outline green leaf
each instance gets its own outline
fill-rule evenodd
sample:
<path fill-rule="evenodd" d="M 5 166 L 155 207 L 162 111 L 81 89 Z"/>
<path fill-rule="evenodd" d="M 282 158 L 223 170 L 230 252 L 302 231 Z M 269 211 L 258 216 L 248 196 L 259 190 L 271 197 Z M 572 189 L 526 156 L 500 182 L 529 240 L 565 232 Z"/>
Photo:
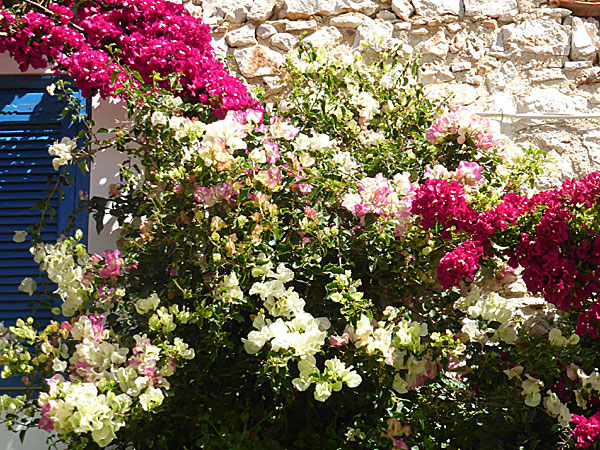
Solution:
<path fill-rule="evenodd" d="M 341 267 L 337 266 L 333 264 L 328 264 L 323 267 L 323 271 L 328 272 L 335 274 L 344 274 L 345 272 L 345 270 Z"/>

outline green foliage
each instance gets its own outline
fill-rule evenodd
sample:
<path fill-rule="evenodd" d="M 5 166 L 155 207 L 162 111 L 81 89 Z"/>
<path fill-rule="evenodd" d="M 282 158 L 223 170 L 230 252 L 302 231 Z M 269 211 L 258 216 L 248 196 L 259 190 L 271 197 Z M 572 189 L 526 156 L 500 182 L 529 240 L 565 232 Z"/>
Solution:
<path fill-rule="evenodd" d="M 544 168 L 543 154 L 536 149 L 514 150 L 511 157 L 498 145 L 483 146 L 469 127 L 478 120 L 468 116 L 464 128 L 435 141 L 427 137 L 444 105 L 428 100 L 416 80 L 416 62 L 402 62 L 394 48 L 380 53 L 369 63 L 354 55 L 348 63 L 327 59 L 322 51 L 303 46 L 288 64 L 291 89 L 271 116 L 252 111 L 217 120 L 207 108 L 152 86 L 125 83 L 129 121 L 115 128 L 85 135 L 94 150 L 113 146 L 128 157 L 121 167 L 121 183 L 109 199 L 91 199 L 91 212 L 100 224 L 107 213 L 117 218 L 122 228 L 119 260 L 87 256 L 74 240 L 65 241 L 59 260 L 81 267 L 75 297 L 65 296 L 77 319 L 102 313 L 110 344 L 135 351 L 143 334 L 159 349 L 158 367 L 165 398 L 150 408 L 106 369 L 98 375 L 100 395 L 131 395 L 132 404 L 106 427 L 116 432 L 110 448 L 179 449 L 439 448 L 551 448 L 562 439 L 555 418 L 537 404 L 558 379 L 567 383 L 561 361 L 585 361 L 581 367 L 588 372 L 596 368 L 594 351 L 582 345 L 549 345 L 548 328 L 556 325 L 567 335 L 573 331 L 572 317 L 550 324 L 540 333 L 521 323 L 514 306 L 494 292 L 490 283 L 506 262 L 490 256 L 474 283 L 446 291 L 438 285 L 436 272 L 441 258 L 465 239 L 464 232 L 424 229 L 409 209 L 416 188 L 435 175 L 462 180 L 471 207 L 483 211 L 498 203 L 504 193 L 526 189 Z M 11 328 L 12 339 L 0 343 L 4 371 L 48 377 L 57 372 L 47 362 L 60 358 L 59 349 L 47 342 L 62 342 L 76 362 L 81 342 L 54 324 L 32 338 L 28 323 Z M 103 443 L 94 433 L 71 431 L 60 434 L 72 449 L 95 449 Z M 519 231 L 535 222 L 532 218 L 503 232 L 507 245 L 515 245 Z M 461 177 L 462 164 L 477 161 L 482 176 Z M 523 384 L 534 379 L 543 382 L 544 391 L 526 390 Z M 29 345 L 37 346 L 34 359 L 21 358 Z M 63 419 L 52 416 L 60 433 Z M 195 352 L 184 356 L 183 343 Z M 176 94 L 178 81 L 174 76 L 171 83 Z M 64 400 L 59 391 L 50 400 Z M 74 383 L 84 383 L 73 371 Z M 118 260 L 118 270 L 108 262 Z"/>

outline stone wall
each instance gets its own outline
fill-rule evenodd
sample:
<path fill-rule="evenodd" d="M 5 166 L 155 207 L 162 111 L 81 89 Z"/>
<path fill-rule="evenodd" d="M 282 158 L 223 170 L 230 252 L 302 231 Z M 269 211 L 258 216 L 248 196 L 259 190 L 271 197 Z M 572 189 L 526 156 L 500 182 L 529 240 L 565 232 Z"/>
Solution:
<path fill-rule="evenodd" d="M 215 49 L 219 55 L 232 57 L 240 72 L 250 84 L 264 87 L 270 97 L 282 90 L 280 66 L 286 52 L 293 48 L 301 37 L 315 45 L 324 45 L 336 50 L 358 47 L 363 39 L 374 34 L 402 45 L 406 58 L 417 52 L 422 52 L 420 79 L 426 85 L 430 95 L 438 98 L 452 94 L 452 105 L 467 105 L 477 112 L 600 114 L 600 67 L 597 62 L 600 46 L 599 22 L 591 18 L 574 17 L 569 10 L 549 7 L 545 0 L 235 0 L 193 0 L 185 3 L 192 13 L 203 18 L 213 29 Z M 502 119 L 502 132 L 517 142 L 531 143 L 547 150 L 555 150 L 560 156 L 561 180 L 600 169 L 600 120 L 560 120 Z"/>

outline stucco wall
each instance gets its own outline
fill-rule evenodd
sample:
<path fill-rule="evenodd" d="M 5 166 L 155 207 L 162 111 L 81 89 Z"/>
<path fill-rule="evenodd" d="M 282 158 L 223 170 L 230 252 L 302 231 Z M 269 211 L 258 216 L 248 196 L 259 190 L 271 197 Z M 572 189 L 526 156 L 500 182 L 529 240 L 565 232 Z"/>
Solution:
<path fill-rule="evenodd" d="M 185 3 L 192 14 L 202 17 L 213 28 L 214 46 L 219 55 L 232 57 L 249 84 L 264 87 L 270 96 L 282 91 L 280 65 L 286 52 L 294 47 L 301 36 L 314 44 L 329 46 L 333 52 L 355 49 L 366 36 L 376 34 L 392 42 L 401 44 L 405 57 L 422 51 L 420 81 L 427 85 L 430 95 L 439 98 L 453 92 L 452 105 L 466 105 L 478 112 L 530 113 L 600 113 L 599 23 L 595 20 L 573 17 L 569 10 L 550 7 L 542 0 L 262 0 L 192 0 Z M 596 120 L 522 120 L 505 119 L 502 123 L 502 132 L 517 142 L 534 144 L 548 151 L 554 150 L 561 156 L 558 165 L 562 180 L 600 169 L 600 122 Z"/>

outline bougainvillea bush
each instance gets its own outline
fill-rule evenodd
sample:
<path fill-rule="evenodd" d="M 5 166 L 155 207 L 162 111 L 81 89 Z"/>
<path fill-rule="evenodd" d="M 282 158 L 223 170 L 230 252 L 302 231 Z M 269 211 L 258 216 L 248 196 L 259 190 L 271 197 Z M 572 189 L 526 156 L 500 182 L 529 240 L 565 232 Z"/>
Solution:
<path fill-rule="evenodd" d="M 289 92 L 273 108 L 264 108 L 211 56 L 208 29 L 178 5 L 152 0 L 108 0 L 75 2 L 5 2 L 0 45 L 22 63 L 64 70 L 84 93 L 119 97 L 131 119 L 104 135 L 88 121 L 87 148 L 113 146 L 128 156 L 108 201 L 91 201 L 88 210 L 97 217 L 111 213 L 123 226 L 118 248 L 89 255 L 78 231 L 50 243 L 39 240 L 40 229 L 33 227 L 32 255 L 57 288 L 54 295 L 62 304 L 55 321 L 40 325 L 26 318 L 0 330 L 2 377 L 19 376 L 33 389 L 22 396 L 0 396 L 0 406 L 10 427 L 40 427 L 71 448 L 203 449 L 380 448 L 417 449 L 577 448 L 598 446 L 600 381 L 597 340 L 600 245 L 598 207 L 600 175 L 592 174 L 549 191 L 534 193 L 534 180 L 550 171 L 552 161 L 537 149 L 517 147 L 501 139 L 491 123 L 463 109 L 452 110 L 426 99 L 416 77 L 417 65 L 399 59 L 395 50 L 371 41 L 366 62 L 359 51 L 331 59 L 325 51 L 302 47 L 288 58 Z M 64 140 L 49 147 L 57 171 L 95 156 Z M 49 93 L 68 98 L 74 87 L 60 81 Z M 25 279 L 19 289 L 34 293 L 34 280 Z M 25 230 L 16 230 L 15 241 L 25 240 Z"/>

